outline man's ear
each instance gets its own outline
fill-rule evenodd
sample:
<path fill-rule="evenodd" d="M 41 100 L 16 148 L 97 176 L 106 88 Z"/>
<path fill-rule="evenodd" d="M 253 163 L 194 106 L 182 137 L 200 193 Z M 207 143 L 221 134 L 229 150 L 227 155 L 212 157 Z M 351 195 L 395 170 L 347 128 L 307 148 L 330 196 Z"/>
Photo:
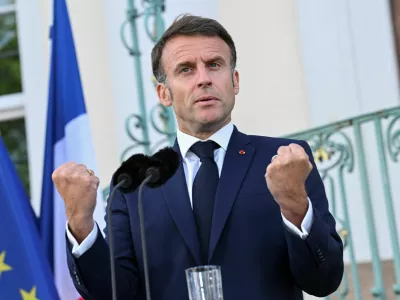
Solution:
<path fill-rule="evenodd" d="M 164 106 L 168 107 L 172 105 L 172 101 L 170 93 L 165 83 L 158 83 L 156 89 L 159 100 L 160 103 Z"/>
<path fill-rule="evenodd" d="M 239 91 L 239 72 L 236 70 L 234 70 L 233 75 L 233 83 L 234 91 L 235 95 L 238 95 Z"/>

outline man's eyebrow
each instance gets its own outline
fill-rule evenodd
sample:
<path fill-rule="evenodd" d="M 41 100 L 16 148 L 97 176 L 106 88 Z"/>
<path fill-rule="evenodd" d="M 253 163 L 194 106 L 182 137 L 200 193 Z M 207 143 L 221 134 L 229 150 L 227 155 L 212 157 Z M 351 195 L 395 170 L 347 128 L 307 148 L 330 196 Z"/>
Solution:
<path fill-rule="evenodd" d="M 225 62 L 225 59 L 220 55 L 216 55 L 214 56 L 213 56 L 206 60 L 208 63 L 211 62 L 220 61 Z"/>
<path fill-rule="evenodd" d="M 179 68 L 184 67 L 191 67 L 195 65 L 196 64 L 192 61 L 187 60 L 185 61 L 180 62 L 174 67 L 174 71 L 177 71 Z M 225 62 L 225 59 L 220 55 L 214 55 L 216 56 L 209 57 L 206 61 L 206 63 L 216 62 Z"/>
<path fill-rule="evenodd" d="M 174 68 L 174 70 L 175 72 L 181 68 L 182 67 L 190 67 L 195 65 L 196 64 L 192 61 L 186 60 L 187 61 L 182 61 L 177 64 Z"/>

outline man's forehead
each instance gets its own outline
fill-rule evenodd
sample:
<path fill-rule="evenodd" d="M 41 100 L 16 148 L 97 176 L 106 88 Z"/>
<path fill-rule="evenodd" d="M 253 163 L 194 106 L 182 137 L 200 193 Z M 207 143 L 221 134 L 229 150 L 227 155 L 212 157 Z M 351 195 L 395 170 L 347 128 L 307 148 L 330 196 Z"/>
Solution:
<path fill-rule="evenodd" d="M 222 39 L 218 37 L 196 36 L 178 36 L 173 38 L 167 42 L 164 48 L 163 55 L 163 61 L 168 64 L 172 62 L 175 63 L 179 60 L 194 59 L 199 56 L 206 58 L 210 58 L 217 55 L 222 57 L 230 55 L 230 51 L 229 47 Z"/>

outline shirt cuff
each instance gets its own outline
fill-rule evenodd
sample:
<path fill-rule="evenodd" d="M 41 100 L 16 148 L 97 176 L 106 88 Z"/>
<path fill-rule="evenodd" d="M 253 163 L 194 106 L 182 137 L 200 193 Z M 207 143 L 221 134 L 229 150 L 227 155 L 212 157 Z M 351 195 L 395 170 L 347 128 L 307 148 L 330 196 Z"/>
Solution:
<path fill-rule="evenodd" d="M 82 242 L 81 244 L 78 243 L 70 231 L 68 227 L 68 221 L 66 224 L 66 231 L 69 242 L 72 244 L 72 253 L 75 258 L 78 258 L 86 252 L 95 242 L 97 237 L 98 229 L 96 225 L 96 223 L 93 229 L 89 234 Z"/>
<path fill-rule="evenodd" d="M 285 218 L 283 214 L 281 213 L 283 220 L 283 221 L 287 227 L 292 233 L 297 234 L 300 238 L 305 239 L 308 237 L 313 221 L 313 213 L 312 204 L 309 198 L 308 199 L 308 203 L 309 203 L 307 212 L 301 224 L 301 230 Z"/>

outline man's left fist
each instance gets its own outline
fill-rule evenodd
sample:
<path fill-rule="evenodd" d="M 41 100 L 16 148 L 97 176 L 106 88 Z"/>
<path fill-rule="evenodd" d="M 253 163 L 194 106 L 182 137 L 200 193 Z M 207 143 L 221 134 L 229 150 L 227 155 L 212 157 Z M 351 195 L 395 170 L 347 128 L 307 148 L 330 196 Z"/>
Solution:
<path fill-rule="evenodd" d="M 281 146 L 267 168 L 265 176 L 267 185 L 272 195 L 279 205 L 280 205 L 282 213 L 291 221 L 295 223 L 301 222 L 307 212 L 308 204 L 307 194 L 305 184 L 307 178 L 313 168 L 308 156 L 304 150 L 300 145 L 292 143 L 288 146 Z"/>

